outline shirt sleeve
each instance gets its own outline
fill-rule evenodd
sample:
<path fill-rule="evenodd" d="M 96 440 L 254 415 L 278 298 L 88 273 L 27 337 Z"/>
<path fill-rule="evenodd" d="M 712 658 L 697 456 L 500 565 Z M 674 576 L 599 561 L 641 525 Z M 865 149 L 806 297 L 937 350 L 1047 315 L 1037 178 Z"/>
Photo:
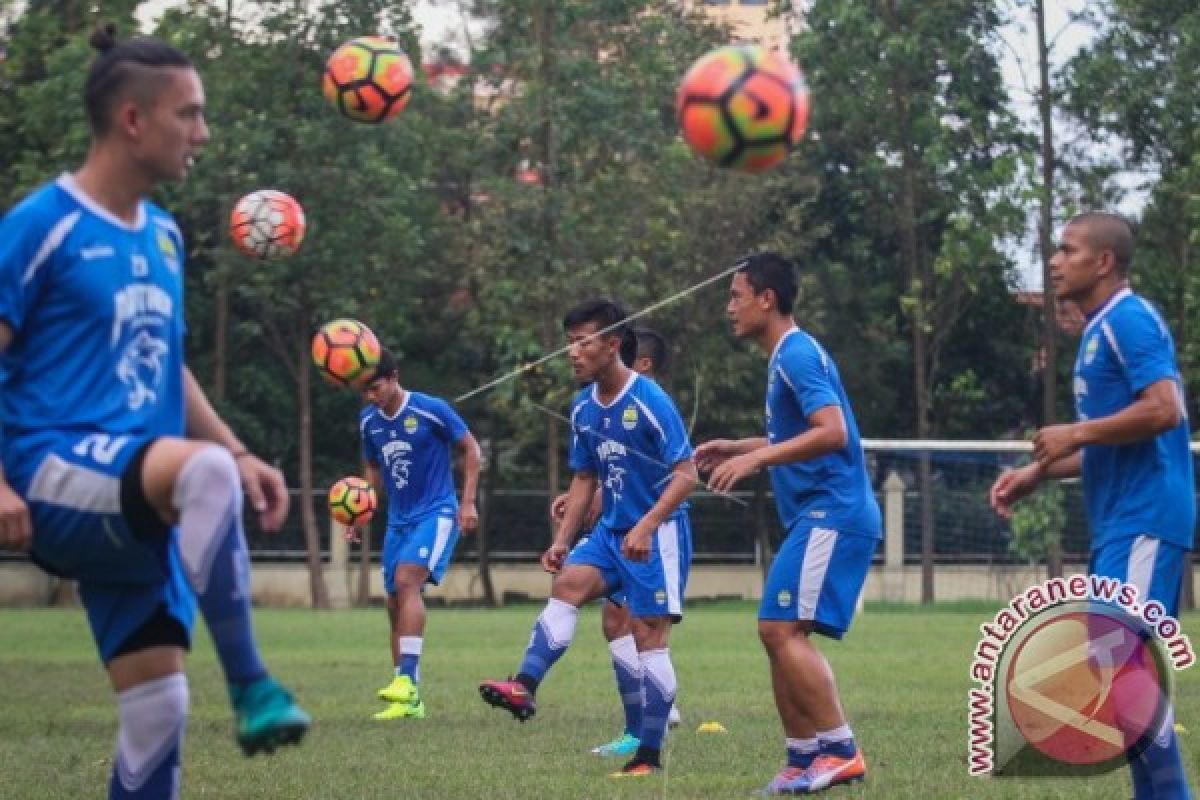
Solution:
<path fill-rule="evenodd" d="M 0 319 L 6 322 L 15 333 L 21 330 L 29 311 L 51 275 L 53 255 L 79 217 L 77 212 L 64 217 L 57 225 L 50 226 L 35 205 L 23 204 L 16 207 L 0 221 Z"/>
<path fill-rule="evenodd" d="M 804 346 L 791 346 L 781 353 L 775 367 L 779 377 L 791 391 L 806 418 L 822 408 L 833 405 L 840 405 L 840 399 L 831 381 L 827 355 L 819 347 L 806 342 Z"/>
<path fill-rule="evenodd" d="M 649 408 L 652 415 L 651 421 L 658 436 L 658 457 L 665 465 L 672 466 L 692 458 L 693 450 L 683 420 L 670 397 L 662 389 L 648 396 Z"/>
<path fill-rule="evenodd" d="M 1175 379 L 1177 372 L 1170 335 L 1160 316 L 1144 307 L 1136 313 L 1122 314 L 1117 318 L 1105 321 L 1104 332 L 1114 350 L 1132 391 L 1136 394 L 1162 379 Z"/>
<path fill-rule="evenodd" d="M 443 423 L 444 427 L 438 429 L 438 435 L 452 443 L 458 443 L 466 436 L 469 430 L 464 420 L 449 403 L 441 399 L 434 399 L 433 404 L 433 411 Z"/>
<path fill-rule="evenodd" d="M 594 458 L 595 452 L 592 442 L 594 438 L 582 425 L 580 417 L 584 404 L 581 402 L 576 404 L 571 416 L 571 441 L 569 457 L 569 465 L 572 472 L 581 473 L 598 474 L 599 470 Z"/>

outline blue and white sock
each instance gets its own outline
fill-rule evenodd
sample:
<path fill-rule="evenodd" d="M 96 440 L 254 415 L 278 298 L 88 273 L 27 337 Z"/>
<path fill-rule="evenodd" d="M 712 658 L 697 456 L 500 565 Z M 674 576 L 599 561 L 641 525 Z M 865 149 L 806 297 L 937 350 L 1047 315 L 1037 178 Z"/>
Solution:
<path fill-rule="evenodd" d="M 666 732 L 669 712 L 674 702 L 677 686 L 676 675 L 667 648 L 639 652 L 643 675 L 644 704 L 640 739 L 642 747 L 660 750 Z"/>
<path fill-rule="evenodd" d="M 396 676 L 407 675 L 415 685 L 420 682 L 420 662 L 423 646 L 423 637 L 417 636 L 403 636 L 398 638 L 400 662 L 396 667 Z"/>
<path fill-rule="evenodd" d="M 242 523 L 242 489 L 236 463 L 227 451 L 218 447 L 205 447 L 191 456 L 181 469 L 174 489 L 173 502 L 179 513 L 179 552 L 186 575 L 198 598 L 198 602 L 216 649 L 227 680 L 230 684 L 248 684 L 268 674 L 260 659 L 252 628 L 248 553 Z"/>
<path fill-rule="evenodd" d="M 1130 758 L 1135 800 L 1190 800 L 1191 794 L 1187 784 L 1185 769 L 1174 729 L 1174 710 L 1168 712 L 1154 740 L 1138 756 Z"/>
<path fill-rule="evenodd" d="M 819 750 L 818 738 L 786 738 L 787 760 L 787 766 L 802 769 L 807 769 L 815 759 Z"/>
<path fill-rule="evenodd" d="M 851 728 L 847 725 L 843 725 L 838 728 L 829 731 L 817 732 L 819 755 L 829 755 L 847 759 L 852 758 L 857 753 L 857 749 Z"/>
<path fill-rule="evenodd" d="M 575 606 L 557 599 L 551 598 L 535 623 L 527 650 L 520 666 L 518 675 L 527 677 L 533 684 L 529 689 L 534 692 L 549 669 L 566 651 L 573 639 L 579 610 Z"/>
<path fill-rule="evenodd" d="M 625 733 L 637 737 L 642 727 L 643 693 L 643 676 L 641 664 L 635 641 L 631 633 L 611 641 L 609 645 L 617 689 L 623 705 L 625 717 Z"/>
<path fill-rule="evenodd" d="M 187 719 L 189 696 L 186 678 L 181 672 L 124 690 L 117 695 L 119 722 L 117 749 L 110 778 L 109 800 L 129 800 L 135 798 L 178 798 L 181 777 L 180 754 Z"/>

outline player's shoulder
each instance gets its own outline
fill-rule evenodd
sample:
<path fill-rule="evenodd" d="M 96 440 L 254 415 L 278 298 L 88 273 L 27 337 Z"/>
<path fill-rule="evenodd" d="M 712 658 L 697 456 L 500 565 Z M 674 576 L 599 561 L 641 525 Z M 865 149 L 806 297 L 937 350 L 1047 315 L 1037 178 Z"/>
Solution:
<path fill-rule="evenodd" d="M 643 375 L 637 375 L 628 393 L 633 397 L 643 401 L 657 404 L 671 401 L 669 393 L 656 381 Z"/>
<path fill-rule="evenodd" d="M 48 231 L 73 214 L 76 220 L 81 216 L 81 207 L 74 197 L 62 188 L 58 180 L 48 182 L 27 194 L 3 215 L 2 224 L 14 233 L 19 229 L 27 230 L 34 234 L 39 228 Z"/>
<path fill-rule="evenodd" d="M 365 426 L 369 421 L 373 419 L 379 414 L 379 410 L 377 406 L 373 404 L 368 404 L 359 411 L 359 417 L 360 427 Z"/>
<path fill-rule="evenodd" d="M 453 410 L 449 401 L 442 397 L 427 393 L 409 390 L 409 397 L 406 407 L 411 410 L 437 414 L 441 414 Z"/>
<path fill-rule="evenodd" d="M 1129 292 L 1117 301 L 1103 318 L 1102 322 L 1119 335 L 1154 334 L 1169 336 L 1169 331 L 1161 313 L 1151 301 L 1133 292 Z"/>
<path fill-rule="evenodd" d="M 175 218 L 166 210 L 150 201 L 143 201 L 148 221 L 156 230 L 167 234 L 182 243 L 182 233 Z"/>

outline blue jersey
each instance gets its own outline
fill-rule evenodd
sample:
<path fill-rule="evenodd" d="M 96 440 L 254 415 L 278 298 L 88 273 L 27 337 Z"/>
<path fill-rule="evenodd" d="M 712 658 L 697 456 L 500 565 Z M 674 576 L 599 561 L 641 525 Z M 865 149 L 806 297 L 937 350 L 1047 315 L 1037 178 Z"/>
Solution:
<path fill-rule="evenodd" d="M 95 432 L 141 436 L 181 435 L 184 431 L 183 358 L 183 244 L 179 229 L 169 214 L 146 201 L 140 203 L 135 224 L 124 223 L 85 195 L 70 175 L 63 176 L 26 197 L 0 221 L 0 316 L 15 332 L 10 347 L 0 359 L 0 410 L 5 466 L 14 470 L 33 465 L 32 459 L 58 431 Z"/>
<path fill-rule="evenodd" d="M 1148 440 L 1126 445 L 1094 445 L 1083 448 L 1082 474 L 1085 502 L 1092 534 L 1092 550 L 1121 537 L 1148 534 L 1189 550 L 1193 547 L 1195 523 L 1195 489 L 1181 374 L 1177 366 L 1173 341 L 1167 326 L 1151 304 L 1124 288 L 1091 316 L 1084 331 L 1074 367 L 1074 395 L 1078 420 L 1109 417 L 1131 405 L 1142 390 L 1163 379 L 1174 381 L 1183 417 L 1176 427 Z"/>
<path fill-rule="evenodd" d="M 768 467 L 780 517 L 785 529 L 790 530 L 797 521 L 804 520 L 846 532 L 878 538 L 882 536 L 881 516 L 866 470 L 861 440 L 854 416 L 834 361 L 811 336 L 793 327 L 778 342 L 769 362 L 766 407 L 767 437 L 771 445 L 792 439 L 810 429 L 808 418 L 820 408 L 838 405 L 845 420 L 847 440 L 843 448 L 813 459 Z"/>
<path fill-rule="evenodd" d="M 602 523 L 612 530 L 622 532 L 629 530 L 654 506 L 670 482 L 673 466 L 691 458 L 693 451 L 681 418 L 674 404 L 662 388 L 651 379 L 632 373 L 628 383 L 608 405 L 600 404 L 595 384 L 579 391 L 572 405 L 570 466 L 573 471 L 595 475 L 602 485 Z"/>
<path fill-rule="evenodd" d="M 407 390 L 404 400 L 395 414 L 390 417 L 375 405 L 368 405 L 359 416 L 363 458 L 369 463 L 378 467 L 387 493 L 389 525 L 404 524 L 446 506 L 458 507 L 451 467 L 451 446 L 464 438 L 468 432 L 466 424 L 447 402 L 439 398 Z"/>

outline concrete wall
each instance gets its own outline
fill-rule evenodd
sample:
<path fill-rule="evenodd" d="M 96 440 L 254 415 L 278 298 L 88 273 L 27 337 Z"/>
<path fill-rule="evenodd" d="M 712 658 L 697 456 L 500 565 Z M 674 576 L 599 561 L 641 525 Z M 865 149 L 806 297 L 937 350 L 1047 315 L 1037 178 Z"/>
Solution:
<path fill-rule="evenodd" d="M 940 601 L 975 599 L 1005 603 L 1021 590 L 1045 579 L 1042 567 L 942 565 L 935 570 L 935 597 Z M 738 566 L 697 565 L 692 567 L 687 596 L 691 599 L 733 598 L 756 599 L 761 598 L 761 572 L 754 565 Z M 276 607 L 303 607 L 309 605 L 308 569 L 302 564 L 257 564 L 253 574 L 253 596 L 257 605 Z M 0 607 L 44 606 L 50 597 L 55 583 L 30 564 L 21 562 L 0 562 Z M 921 574 L 919 566 L 887 567 L 872 567 L 864 592 L 864 600 L 913 603 L 920 601 Z M 504 564 L 492 566 L 492 581 L 498 597 L 542 599 L 548 595 L 550 579 L 536 564 Z M 426 596 L 449 602 L 465 602 L 481 596 L 477 567 L 473 564 L 452 565 L 441 587 L 431 587 Z M 327 567 L 325 577 L 334 605 L 343 606 L 355 595 L 358 580 L 357 567 L 337 571 Z M 371 569 L 371 597 L 378 602 L 384 598 L 379 569 Z M 1067 564 L 1066 573 L 1083 571 L 1083 564 Z M 1200 580 L 1195 587 L 1200 597 Z"/>

